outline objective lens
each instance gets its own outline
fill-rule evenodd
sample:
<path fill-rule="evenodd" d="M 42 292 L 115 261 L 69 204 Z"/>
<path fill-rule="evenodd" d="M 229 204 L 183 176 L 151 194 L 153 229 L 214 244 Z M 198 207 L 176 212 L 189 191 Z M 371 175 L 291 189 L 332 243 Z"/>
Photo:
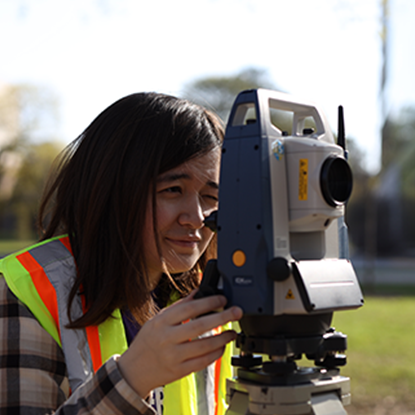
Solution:
<path fill-rule="evenodd" d="M 320 184 L 323 196 L 326 202 L 333 207 L 339 206 L 345 204 L 351 195 L 352 187 L 352 173 L 349 165 L 345 159 L 340 157 L 332 156 L 327 158 L 323 164 L 320 177 Z"/>

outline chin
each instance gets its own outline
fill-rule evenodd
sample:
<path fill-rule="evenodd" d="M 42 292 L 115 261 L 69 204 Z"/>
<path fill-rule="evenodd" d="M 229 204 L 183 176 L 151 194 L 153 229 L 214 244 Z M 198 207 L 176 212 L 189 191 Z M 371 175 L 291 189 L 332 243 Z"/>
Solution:
<path fill-rule="evenodd" d="M 197 261 L 197 260 L 193 261 L 184 261 L 179 264 L 174 264 L 168 265 L 168 263 L 167 262 L 167 267 L 168 271 L 172 274 L 178 274 L 186 272 L 190 270 L 196 265 Z"/>

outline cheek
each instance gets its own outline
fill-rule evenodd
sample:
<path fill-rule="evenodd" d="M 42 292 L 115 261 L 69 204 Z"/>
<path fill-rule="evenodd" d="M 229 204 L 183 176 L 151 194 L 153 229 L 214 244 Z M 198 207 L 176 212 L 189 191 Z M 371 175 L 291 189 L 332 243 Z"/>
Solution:
<path fill-rule="evenodd" d="M 176 216 L 176 213 L 174 208 L 175 207 L 170 204 L 166 203 L 158 203 L 157 205 L 156 212 L 157 228 L 159 232 L 168 229 L 175 220 Z"/>

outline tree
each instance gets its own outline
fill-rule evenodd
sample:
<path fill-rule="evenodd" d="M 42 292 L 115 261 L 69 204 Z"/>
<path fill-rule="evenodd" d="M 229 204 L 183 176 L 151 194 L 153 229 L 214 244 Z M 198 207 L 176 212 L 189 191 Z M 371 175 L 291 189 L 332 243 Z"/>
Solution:
<path fill-rule="evenodd" d="M 415 166 L 413 162 L 415 155 L 415 108 L 408 107 L 403 109 L 395 118 L 389 117 L 384 124 L 382 138 L 382 170 L 378 180 L 379 184 L 377 190 L 380 209 L 378 227 L 380 248 L 383 253 L 395 252 L 401 254 L 407 252 L 412 254 L 415 249 L 415 220 L 412 215 L 415 208 Z"/>
<path fill-rule="evenodd" d="M 0 89 L 0 148 L 20 144 L 24 144 L 30 140 L 37 140 L 44 141 L 50 139 L 57 125 L 58 117 L 58 101 L 54 93 L 49 88 L 42 86 L 27 84 L 17 84 L 15 85 L 3 85 Z"/>
<path fill-rule="evenodd" d="M 225 122 L 227 121 L 232 105 L 238 93 L 244 90 L 256 88 L 261 88 L 276 89 L 276 87 L 270 79 L 266 71 L 262 69 L 252 68 L 247 68 L 234 75 L 210 77 L 199 79 L 185 85 L 183 92 L 184 97 L 192 101 L 210 109 L 217 113 L 221 119 Z"/>
<path fill-rule="evenodd" d="M 51 154 L 56 155 L 56 148 L 62 145 L 50 143 L 52 139 L 57 123 L 57 101 L 55 95 L 48 88 L 32 85 L 7 85 L 0 88 L 0 211 L 1 237 L 10 237 L 27 238 L 33 237 L 33 220 L 29 218 L 37 208 L 37 203 L 43 187 L 43 181 L 45 177 L 45 168 L 50 166 L 51 160 Z"/>
<path fill-rule="evenodd" d="M 15 237 L 20 240 L 29 240 L 35 238 L 35 220 L 41 195 L 53 161 L 61 150 L 63 145 L 57 142 L 43 142 L 45 143 L 31 144 L 28 145 L 20 168 L 17 177 L 16 184 L 8 203 L 9 212 L 14 213 L 15 223 Z"/>
<path fill-rule="evenodd" d="M 412 215 L 415 210 L 415 165 L 413 161 L 415 157 L 415 108 L 403 108 L 396 117 L 389 116 L 383 125 L 382 140 L 382 167 L 380 173 L 376 176 L 371 176 L 364 172 L 364 161 L 358 161 L 357 166 L 353 168 L 354 178 L 354 190 L 348 207 L 347 214 L 351 239 L 358 251 L 369 253 L 371 257 L 399 255 L 399 256 L 412 255 L 415 250 L 415 220 Z M 352 150 L 350 160 L 353 165 Z"/>
<path fill-rule="evenodd" d="M 401 110 L 397 117 L 393 118 L 389 117 L 385 123 L 382 136 L 382 170 L 384 172 L 392 166 L 398 166 L 401 171 L 401 187 L 404 195 L 415 199 L 415 170 L 413 161 L 415 156 L 415 107 L 406 107 Z"/>
<path fill-rule="evenodd" d="M 349 232 L 350 248 L 352 255 L 357 251 L 362 252 L 367 249 L 374 253 L 374 248 L 370 245 L 372 241 L 368 237 L 368 224 L 372 225 L 373 205 L 374 201 L 371 196 L 374 182 L 375 179 L 371 176 L 365 167 L 365 158 L 363 152 L 357 145 L 353 138 L 347 138 L 348 159 L 353 175 L 353 188 L 351 196 L 346 208 L 346 221 L 348 225 Z"/>

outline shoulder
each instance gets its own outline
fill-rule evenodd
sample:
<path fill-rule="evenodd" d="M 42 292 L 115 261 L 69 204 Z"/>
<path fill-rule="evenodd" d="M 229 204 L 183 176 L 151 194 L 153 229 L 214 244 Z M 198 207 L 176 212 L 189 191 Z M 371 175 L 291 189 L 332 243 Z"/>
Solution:
<path fill-rule="evenodd" d="M 50 359 L 54 361 L 53 365 L 56 366 L 56 373 L 62 376 L 65 375 L 66 369 L 60 365 L 64 360 L 63 352 L 59 346 L 55 341 L 40 324 L 37 319 L 25 304 L 18 299 L 9 288 L 1 273 L 0 276 L 0 324 L 4 341 L 0 342 L 0 354 L 6 354 L 12 349 L 16 352 L 22 351 L 26 354 L 31 354 L 35 359 L 36 355 L 42 355 L 42 360 L 46 359 Z"/>
<path fill-rule="evenodd" d="M 0 272 L 0 318 L 2 319 L 6 318 L 9 319 L 28 318 L 37 321 L 33 314 L 29 310 L 13 293 L 8 286 L 4 277 Z"/>

